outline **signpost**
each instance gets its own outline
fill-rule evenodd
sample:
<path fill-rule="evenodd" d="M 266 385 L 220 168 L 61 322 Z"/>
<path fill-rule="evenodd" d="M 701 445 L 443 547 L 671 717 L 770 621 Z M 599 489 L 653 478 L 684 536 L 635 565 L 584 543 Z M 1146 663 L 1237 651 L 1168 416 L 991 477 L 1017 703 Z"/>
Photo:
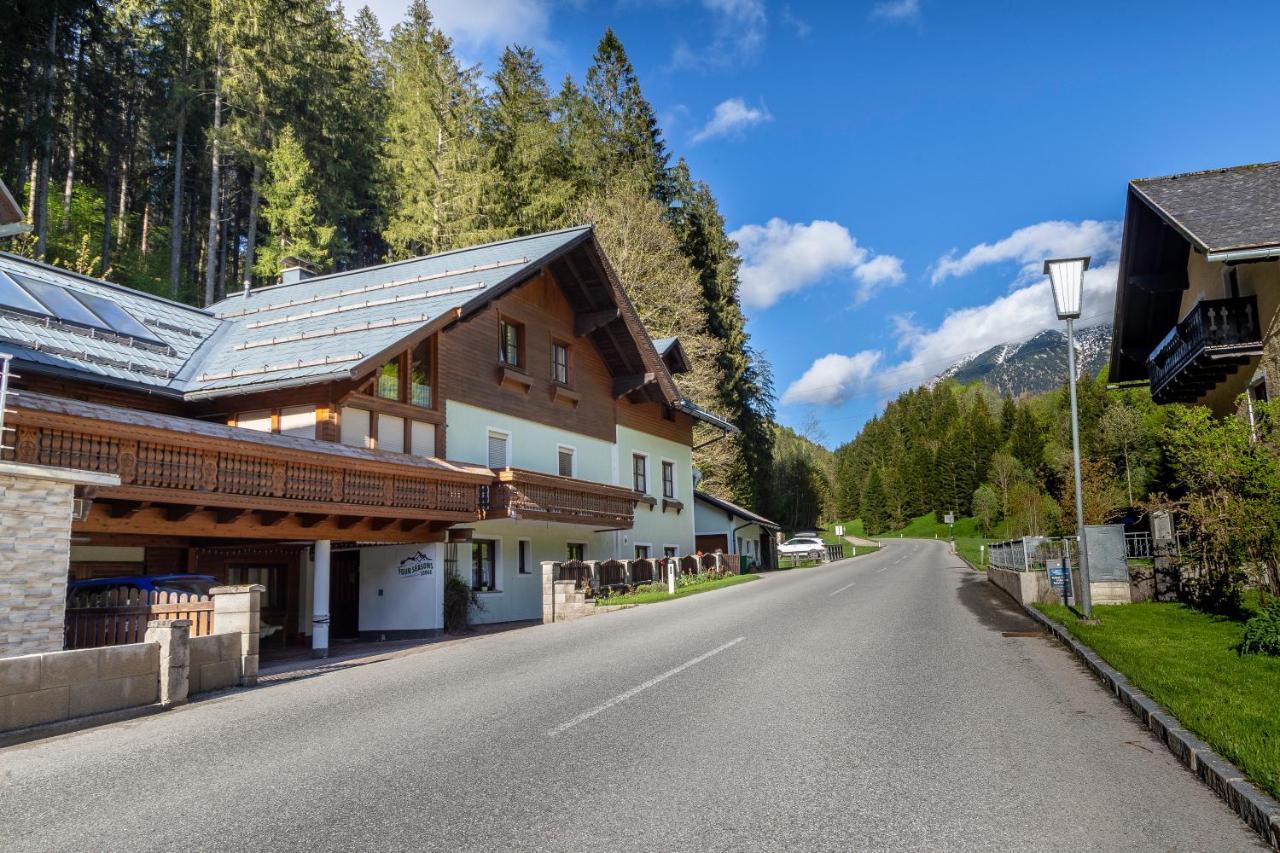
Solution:
<path fill-rule="evenodd" d="M 1071 590 L 1070 572 L 1067 568 L 1065 558 L 1047 559 L 1046 564 L 1049 579 L 1052 589 L 1059 594 L 1064 604 L 1073 603 L 1068 600 Z"/>
<path fill-rule="evenodd" d="M 955 519 L 954 512 L 947 512 L 944 516 L 944 521 L 949 527 L 949 538 L 954 541 L 954 523 Z"/>

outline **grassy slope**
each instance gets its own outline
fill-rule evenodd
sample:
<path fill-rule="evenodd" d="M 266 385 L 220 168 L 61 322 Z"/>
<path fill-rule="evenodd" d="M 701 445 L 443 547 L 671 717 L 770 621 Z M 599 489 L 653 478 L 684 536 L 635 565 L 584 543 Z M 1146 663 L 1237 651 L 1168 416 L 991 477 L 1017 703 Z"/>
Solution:
<path fill-rule="evenodd" d="M 981 555 L 980 546 L 997 540 L 985 537 L 981 533 L 977 520 L 972 517 L 959 517 L 954 526 L 954 533 L 958 552 L 975 565 L 980 565 Z M 929 513 L 913 519 L 904 527 L 872 538 L 884 539 L 904 537 L 909 538 L 946 539 L 951 534 L 948 525 L 936 522 L 934 514 Z M 859 519 L 852 522 L 845 522 L 847 531 L 857 536 L 866 536 L 863 521 Z"/>
<path fill-rule="evenodd" d="M 759 575 L 748 574 L 746 575 L 735 575 L 685 586 L 678 587 L 674 595 L 668 593 L 664 588 L 660 590 L 646 590 L 624 595 L 619 595 L 596 599 L 596 604 L 619 605 L 644 604 L 670 600 L 759 579 Z"/>
<path fill-rule="evenodd" d="M 1072 611 L 1060 605 L 1037 605 L 1042 611 L 1065 626 L 1155 700 L 1170 710 L 1180 721 L 1274 796 L 1280 794 L 1280 658 L 1236 654 L 1243 631 L 1243 623 L 1210 616 L 1174 603 L 1145 603 L 1095 608 L 1100 625 L 1082 625 Z"/>

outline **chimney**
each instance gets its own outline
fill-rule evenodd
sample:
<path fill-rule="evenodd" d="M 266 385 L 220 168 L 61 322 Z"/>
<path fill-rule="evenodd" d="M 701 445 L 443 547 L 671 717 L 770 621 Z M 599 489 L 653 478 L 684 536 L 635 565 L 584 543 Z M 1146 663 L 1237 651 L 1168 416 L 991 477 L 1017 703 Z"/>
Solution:
<path fill-rule="evenodd" d="M 282 265 L 280 280 L 280 284 L 291 284 L 309 279 L 317 274 L 317 267 L 309 261 L 293 256 L 287 256 L 281 260 Z"/>

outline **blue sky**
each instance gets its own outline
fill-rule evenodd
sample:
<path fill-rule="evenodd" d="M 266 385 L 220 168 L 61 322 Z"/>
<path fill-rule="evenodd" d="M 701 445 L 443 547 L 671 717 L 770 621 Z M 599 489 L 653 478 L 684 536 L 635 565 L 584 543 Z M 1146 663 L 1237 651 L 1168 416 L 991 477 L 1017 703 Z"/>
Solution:
<path fill-rule="evenodd" d="M 603 28 L 611 25 L 623 40 L 673 149 L 713 188 L 744 254 L 743 297 L 753 340 L 773 364 L 781 420 L 795 427 L 815 419 L 829 446 L 848 440 L 901 389 L 927 379 L 964 355 L 1056 325 L 1039 261 L 1051 255 L 1092 254 L 1084 319 L 1109 320 L 1115 283 L 1115 258 L 1127 179 L 1280 158 L 1279 2 L 976 2 L 972 0 L 853 0 L 836 4 L 755 0 L 435 0 L 430 6 L 464 58 L 491 67 L 503 45 L 514 40 L 536 47 L 553 84 L 567 72 L 580 81 Z M 402 16 L 403 3 L 379 0 L 372 6 L 387 29 Z"/>

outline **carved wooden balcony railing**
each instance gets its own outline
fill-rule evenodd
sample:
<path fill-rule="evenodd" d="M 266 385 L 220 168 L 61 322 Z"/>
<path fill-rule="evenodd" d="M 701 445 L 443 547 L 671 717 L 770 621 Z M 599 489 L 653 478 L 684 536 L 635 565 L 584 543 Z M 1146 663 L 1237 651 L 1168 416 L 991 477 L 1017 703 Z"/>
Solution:
<path fill-rule="evenodd" d="M 531 519 L 576 524 L 597 525 L 613 528 L 629 528 L 633 525 L 635 504 L 639 495 L 630 489 L 587 481 L 538 473 L 521 469 L 505 469 L 496 473 L 498 482 L 486 518 L 507 517 L 521 519 Z"/>
<path fill-rule="evenodd" d="M 1256 296 L 1199 301 L 1155 348 L 1147 360 L 1153 399 L 1159 403 L 1195 401 L 1263 352 Z"/>
<path fill-rule="evenodd" d="M 479 510 L 479 486 L 492 482 L 487 469 L 290 437 L 257 433 L 211 423 L 25 393 L 18 398 L 9 423 L 17 429 L 14 449 L 3 456 L 18 462 L 117 474 L 122 485 L 99 491 L 99 498 L 297 513 L 430 520 L 454 522 L 475 520 Z"/>

